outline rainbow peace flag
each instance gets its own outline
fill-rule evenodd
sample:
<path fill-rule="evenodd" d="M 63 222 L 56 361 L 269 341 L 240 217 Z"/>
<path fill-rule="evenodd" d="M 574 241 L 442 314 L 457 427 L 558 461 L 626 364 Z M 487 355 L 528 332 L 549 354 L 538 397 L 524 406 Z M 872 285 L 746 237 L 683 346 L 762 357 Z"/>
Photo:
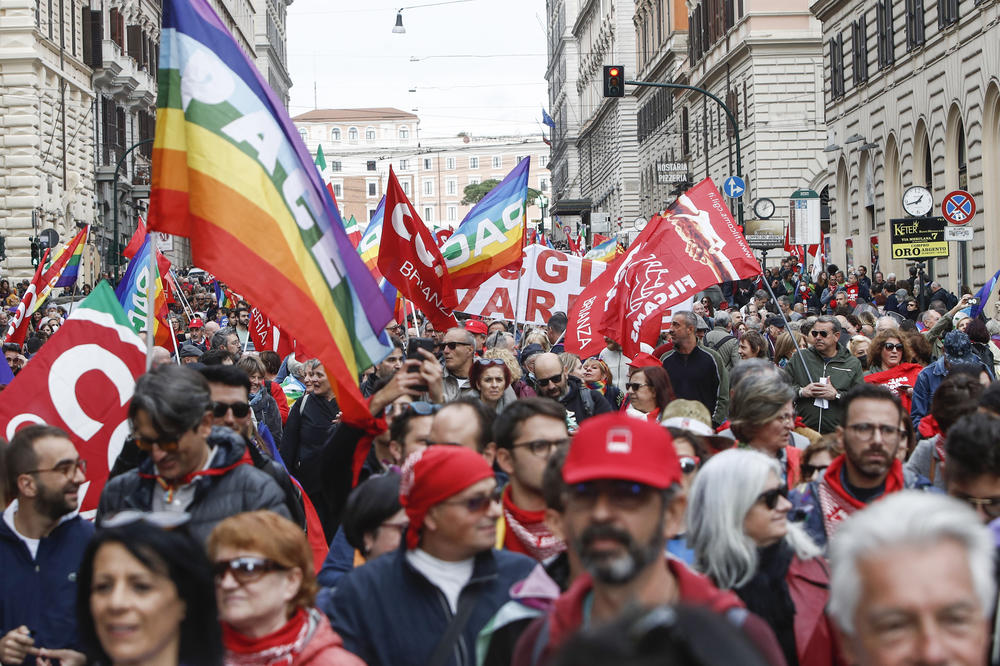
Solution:
<path fill-rule="evenodd" d="M 377 266 L 382 230 L 382 224 L 384 215 L 385 197 L 383 196 L 363 234 L 357 250 L 361 258 L 370 271 L 378 280 L 381 276 L 378 271 Z"/>
<path fill-rule="evenodd" d="M 594 247 L 584 255 L 583 259 L 588 259 L 605 262 L 610 262 L 623 251 L 621 247 L 618 243 L 617 239 L 612 238 Z"/>
<path fill-rule="evenodd" d="M 80 261 L 85 244 L 89 235 L 89 225 L 88 225 L 57 251 L 49 254 L 50 259 L 45 263 L 43 274 L 48 276 L 53 266 L 61 266 L 61 270 L 52 275 L 38 294 L 31 311 L 27 313 L 29 315 L 40 308 L 50 294 L 53 288 L 72 286 L 78 277 Z M 65 253 L 69 253 L 68 259 L 63 260 Z M 71 278 L 67 275 L 72 270 Z"/>
<path fill-rule="evenodd" d="M 441 247 L 441 253 L 445 260 L 452 283 L 457 288 L 471 288 L 479 286 L 486 279 L 502 269 L 519 265 L 524 244 L 527 189 L 530 161 L 529 157 L 521 160 L 513 170 L 472 208 L 455 231 Z"/>
<path fill-rule="evenodd" d="M 205 0 L 163 0 L 159 88 L 151 193 L 150 228 L 190 238 L 193 261 L 253 302 L 267 304 L 269 318 L 290 335 L 307 354 L 319 358 L 332 382 L 345 417 L 364 417 L 368 412 L 358 386 L 359 372 L 383 359 L 391 350 L 377 338 L 392 316 L 375 282 L 348 239 L 342 220 L 285 108 Z"/>
<path fill-rule="evenodd" d="M 156 250 L 152 235 L 147 234 L 146 238 L 140 248 L 130 261 L 127 269 L 115 292 L 119 302 L 124 310 L 126 319 L 137 333 L 147 329 L 149 313 L 149 309 L 153 308 L 154 334 L 154 344 L 173 350 L 165 293 L 156 258 Z"/>

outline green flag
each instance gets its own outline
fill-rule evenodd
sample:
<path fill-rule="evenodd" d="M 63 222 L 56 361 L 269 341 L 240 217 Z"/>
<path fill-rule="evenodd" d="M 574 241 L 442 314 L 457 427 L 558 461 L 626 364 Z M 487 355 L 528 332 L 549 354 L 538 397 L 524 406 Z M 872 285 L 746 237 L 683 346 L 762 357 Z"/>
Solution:
<path fill-rule="evenodd" d="M 320 169 L 321 171 L 325 171 L 327 167 L 327 163 L 323 151 L 321 143 L 318 147 L 315 163 Z"/>

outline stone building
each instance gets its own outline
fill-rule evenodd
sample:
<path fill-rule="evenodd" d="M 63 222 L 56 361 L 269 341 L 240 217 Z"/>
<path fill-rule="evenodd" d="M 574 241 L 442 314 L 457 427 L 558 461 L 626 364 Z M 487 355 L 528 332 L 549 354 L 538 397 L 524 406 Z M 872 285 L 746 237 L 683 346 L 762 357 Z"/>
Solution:
<path fill-rule="evenodd" d="M 1000 182 L 1000 8 L 996 3 L 950 0 L 878 0 L 874 2 L 815 0 L 810 8 L 823 24 L 825 86 L 823 90 L 830 136 L 826 184 L 830 189 L 832 257 L 838 264 L 868 264 L 873 237 L 879 242 L 881 270 L 907 277 L 905 259 L 892 259 L 889 220 L 904 217 L 901 195 L 911 185 L 925 186 L 933 192 L 934 204 L 931 215 L 940 215 L 942 199 L 955 188 L 970 191 L 977 203 L 973 241 L 950 244 L 950 258 L 932 260 L 930 273 L 954 292 L 963 283 L 977 288 L 1000 267 L 1000 190 L 987 184 Z"/>

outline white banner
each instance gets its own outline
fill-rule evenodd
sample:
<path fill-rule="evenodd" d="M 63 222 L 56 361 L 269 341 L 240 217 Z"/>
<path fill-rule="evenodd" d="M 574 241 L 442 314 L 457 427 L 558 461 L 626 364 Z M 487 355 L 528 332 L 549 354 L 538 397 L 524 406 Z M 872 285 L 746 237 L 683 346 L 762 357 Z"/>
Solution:
<path fill-rule="evenodd" d="M 559 311 L 567 313 L 575 300 L 585 287 L 607 268 L 607 263 L 583 259 L 533 243 L 525 248 L 523 264 L 520 272 L 508 270 L 500 271 L 475 289 L 457 290 L 459 302 L 455 310 L 487 318 L 515 320 L 519 323 L 544 325 L 552 314 Z"/>

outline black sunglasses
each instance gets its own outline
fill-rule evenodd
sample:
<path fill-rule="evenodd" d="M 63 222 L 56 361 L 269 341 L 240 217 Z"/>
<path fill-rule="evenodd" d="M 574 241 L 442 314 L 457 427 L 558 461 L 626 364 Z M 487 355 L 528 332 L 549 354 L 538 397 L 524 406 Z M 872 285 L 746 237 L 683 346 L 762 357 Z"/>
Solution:
<path fill-rule="evenodd" d="M 788 499 L 789 490 L 787 486 L 782 486 L 763 492 L 758 497 L 756 501 L 763 502 L 768 509 L 772 510 L 776 508 L 779 496 Z"/>
<path fill-rule="evenodd" d="M 632 392 L 637 392 L 641 387 L 651 386 L 648 384 L 642 384 L 631 382 L 625 384 L 626 389 Z"/>
<path fill-rule="evenodd" d="M 884 344 L 884 350 L 895 351 L 903 351 L 904 347 L 902 343 L 888 343 L 888 342 Z"/>
<path fill-rule="evenodd" d="M 825 471 L 829 465 L 817 465 L 803 464 L 802 469 L 803 475 L 809 477 L 816 473 Z"/>
<path fill-rule="evenodd" d="M 546 378 L 536 378 L 536 383 L 539 387 L 546 386 L 550 383 L 554 383 L 555 384 L 560 382 L 562 378 L 562 373 Z"/>
<path fill-rule="evenodd" d="M 226 403 L 218 401 L 213 401 L 212 409 L 213 415 L 217 418 L 222 418 L 231 409 L 235 418 L 245 418 L 249 413 L 250 407 L 249 403 L 245 402 Z"/>
<path fill-rule="evenodd" d="M 826 338 L 831 334 L 827 331 L 823 330 L 811 330 L 809 334 L 813 337 L 821 337 Z"/>
<path fill-rule="evenodd" d="M 502 359 L 497 358 L 495 359 L 490 359 L 478 357 L 475 360 L 476 364 L 483 366 L 502 366 L 506 364 Z"/>
<path fill-rule="evenodd" d="M 461 342 L 451 341 L 452 342 L 447 342 L 442 345 L 450 350 L 454 351 L 459 345 L 468 346 L 473 346 L 469 343 L 465 342 Z"/>

